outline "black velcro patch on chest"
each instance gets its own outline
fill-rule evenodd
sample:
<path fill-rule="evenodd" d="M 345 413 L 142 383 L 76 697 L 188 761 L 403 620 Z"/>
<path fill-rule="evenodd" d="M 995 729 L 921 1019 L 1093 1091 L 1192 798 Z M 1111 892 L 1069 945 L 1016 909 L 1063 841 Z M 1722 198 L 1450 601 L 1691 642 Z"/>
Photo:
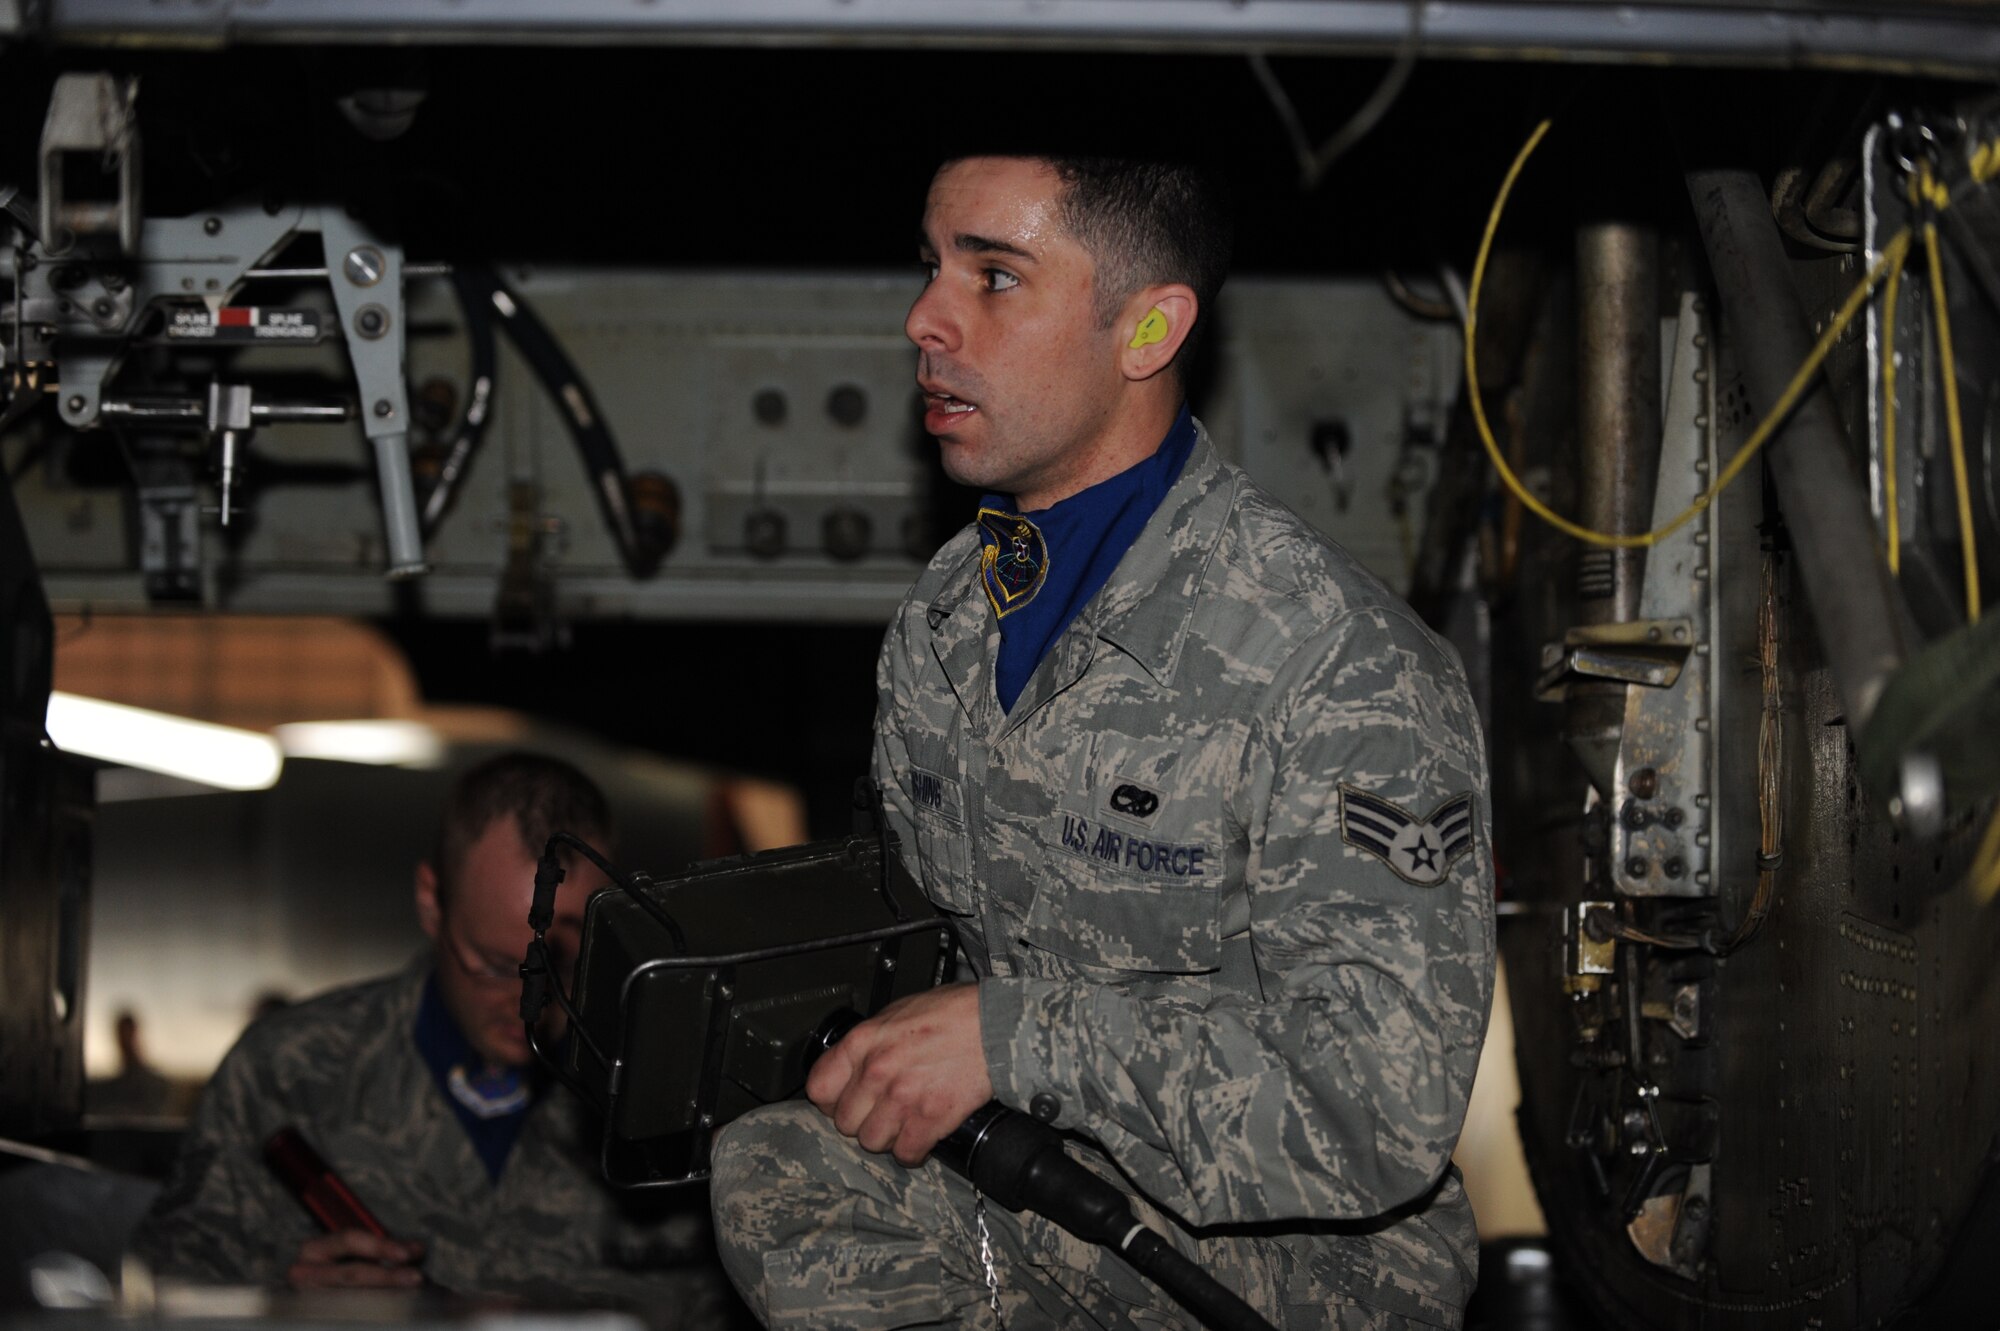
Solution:
<path fill-rule="evenodd" d="M 1159 794 L 1130 783 L 1125 783 L 1116 787 L 1110 796 L 1109 805 L 1112 811 L 1140 820 L 1148 818 L 1159 809 L 1160 801 Z"/>

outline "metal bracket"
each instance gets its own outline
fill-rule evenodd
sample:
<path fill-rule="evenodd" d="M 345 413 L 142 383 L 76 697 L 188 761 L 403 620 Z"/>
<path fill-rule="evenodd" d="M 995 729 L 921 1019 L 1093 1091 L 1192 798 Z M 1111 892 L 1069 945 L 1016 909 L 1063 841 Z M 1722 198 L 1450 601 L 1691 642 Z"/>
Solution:
<path fill-rule="evenodd" d="M 388 555 L 388 578 L 415 577 L 426 570 L 409 456 L 402 252 L 378 239 L 336 207 L 293 208 L 270 212 L 253 205 L 239 205 L 194 216 L 137 221 L 125 250 L 135 261 L 117 264 L 101 244 L 83 244 L 69 261 L 36 266 L 22 316 L 54 330 L 52 356 L 61 368 L 60 416 L 74 430 L 102 425 L 103 396 L 147 307 L 157 300 L 203 301 L 211 316 L 230 302 L 259 267 L 302 233 L 319 233 L 325 256 L 322 274 L 330 288 L 360 396 L 363 428 L 375 454 Z M 240 440 L 225 430 L 217 437 L 226 456 Z M 234 478 L 226 458 L 224 478 Z M 232 507 L 225 493 L 222 512 Z"/>
<path fill-rule="evenodd" d="M 324 247 L 326 272 L 343 328 L 360 395 L 363 426 L 375 451 L 388 552 L 387 577 L 397 581 L 427 572 L 409 455 L 409 412 L 404 365 L 403 257 L 400 248 L 377 240 L 337 208 L 318 209 L 317 226 Z"/>
<path fill-rule="evenodd" d="M 1694 897 L 1712 895 L 1712 587 L 1710 511 L 1706 510 L 1649 549 L 1637 624 L 1619 627 L 1641 629 L 1648 643 L 1671 648 L 1684 665 L 1657 687 L 1629 689 L 1614 775 L 1618 803 L 1611 820 L 1610 861 L 1615 889 L 1627 896 Z M 1661 526 L 1695 502 L 1713 475 L 1711 389 L 1702 303 L 1694 293 L 1683 293 L 1666 391 L 1660 463 L 1653 523 Z"/>
<path fill-rule="evenodd" d="M 63 254 L 81 237 L 115 235 L 122 253 L 130 255 L 138 250 L 141 222 L 140 141 L 132 108 L 137 92 L 136 78 L 118 79 L 107 73 L 70 73 L 59 76 L 54 86 L 40 144 L 40 229 L 44 250 L 53 256 Z M 116 195 L 106 198 L 73 198 L 68 190 L 77 180 L 116 174 Z"/>
<path fill-rule="evenodd" d="M 305 210 L 294 208 L 274 215 L 257 206 L 243 205 L 186 218 L 146 219 L 129 265 L 114 266 L 102 252 L 78 253 L 63 263 L 38 265 L 30 276 L 25 319 L 54 328 L 62 389 L 59 402 L 61 419 L 74 430 L 98 426 L 103 390 L 123 359 L 135 320 L 157 299 L 201 299 L 212 311 L 228 303 L 251 271 L 301 230 Z"/>
<path fill-rule="evenodd" d="M 1542 672 L 1537 682 L 1537 699 L 1546 702 L 1562 702 L 1571 679 L 1594 679 L 1667 690 L 1675 687 L 1693 643 L 1694 626 L 1688 618 L 1633 621 L 1568 629 L 1561 644 L 1549 643 L 1543 649 Z"/>

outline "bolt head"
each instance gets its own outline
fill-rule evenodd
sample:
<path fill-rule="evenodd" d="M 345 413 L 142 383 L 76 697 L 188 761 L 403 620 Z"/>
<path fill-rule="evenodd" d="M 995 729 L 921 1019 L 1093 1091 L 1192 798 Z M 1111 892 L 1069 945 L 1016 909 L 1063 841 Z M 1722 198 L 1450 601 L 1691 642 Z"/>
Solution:
<path fill-rule="evenodd" d="M 1650 767 L 1646 767 L 1633 772 L 1628 780 L 1628 788 L 1631 794 L 1640 799 L 1651 799 L 1657 794 L 1658 778 L 1656 770 Z"/>
<path fill-rule="evenodd" d="M 1646 859 L 1639 857 L 1633 857 L 1627 860 L 1626 867 L 1627 876 L 1634 878 L 1643 878 L 1647 876 L 1649 865 Z"/>
<path fill-rule="evenodd" d="M 375 416 L 379 418 L 388 418 L 394 414 L 394 405 L 389 399 L 380 399 L 375 402 L 372 409 Z"/>
<path fill-rule="evenodd" d="M 386 262 L 382 253 L 371 246 L 358 246 L 345 256 L 342 266 L 343 273 L 352 284 L 365 287 L 372 286 L 381 280 L 386 271 Z"/>
<path fill-rule="evenodd" d="M 203 229 L 204 233 L 209 236 L 214 236 L 220 233 L 223 225 L 221 219 L 215 216 L 210 216 L 204 220 Z"/>

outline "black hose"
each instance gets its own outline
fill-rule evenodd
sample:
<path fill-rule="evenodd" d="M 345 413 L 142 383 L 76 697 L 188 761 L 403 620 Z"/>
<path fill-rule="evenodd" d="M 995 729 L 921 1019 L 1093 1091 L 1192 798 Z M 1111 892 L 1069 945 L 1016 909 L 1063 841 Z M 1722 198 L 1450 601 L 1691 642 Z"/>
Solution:
<path fill-rule="evenodd" d="M 1044 1123 L 994 1100 L 981 1107 L 936 1145 L 932 1153 L 939 1162 L 972 1182 L 979 1192 L 1010 1211 L 1034 1210 L 1079 1238 L 1115 1251 L 1212 1331 L 1276 1331 L 1254 1309 L 1137 1220 L 1127 1194 L 1067 1154 L 1062 1135 Z M 861 1021 L 855 1013 L 843 1010 L 828 1017 L 808 1040 L 808 1065 Z"/>
<path fill-rule="evenodd" d="M 688 940 L 678 922 L 659 904 L 643 893 L 638 882 L 583 839 L 567 832 L 559 831 L 549 837 L 538 865 L 529 920 L 530 928 L 542 935 L 552 922 L 555 891 L 565 876 L 558 855 L 558 847 L 567 845 L 596 865 L 617 887 L 631 898 L 666 930 L 683 956 L 689 952 Z"/>
<path fill-rule="evenodd" d="M 1843 702 L 1848 733 L 1862 734 L 1886 683 L 1906 658 L 1909 611 L 1888 569 L 1833 393 L 1821 385 L 1801 399 L 1766 454 L 1819 637 Z M 1740 169 L 1695 169 L 1685 177 L 1720 300 L 1722 331 L 1754 412 L 1764 412 L 1784 394 L 1794 367 L 1807 358 L 1813 338 L 1779 231 L 1759 177 Z"/>
<path fill-rule="evenodd" d="M 635 505 L 632 487 L 619 450 L 600 409 L 579 372 L 550 331 L 490 265 L 471 264 L 453 269 L 464 299 L 490 310 L 558 407 L 588 469 L 599 506 L 628 570 L 640 578 L 656 571 L 675 535 L 673 523 L 652 510 Z"/>
<path fill-rule="evenodd" d="M 595 864 L 617 887 L 631 897 L 669 933 L 684 956 L 688 950 L 687 938 L 676 920 L 643 893 L 638 879 L 624 872 L 589 843 L 571 833 L 559 831 L 550 836 L 538 860 L 528 921 L 532 934 L 519 974 L 523 982 L 519 1010 L 531 1051 L 566 1085 L 588 1103 L 593 1099 L 540 1043 L 536 1029 L 551 996 L 568 1019 L 571 1038 L 580 1040 L 602 1064 L 608 1067 L 610 1061 L 585 1027 L 560 977 L 555 974 L 546 934 L 554 919 L 555 896 L 567 873 L 560 861 L 559 848 L 566 845 Z"/>
<path fill-rule="evenodd" d="M 1257 1312 L 1178 1251 L 1154 1230 L 1140 1226 L 1132 1231 L 1130 1240 L 1119 1251 L 1133 1268 L 1155 1282 L 1211 1331 L 1274 1331 Z"/>

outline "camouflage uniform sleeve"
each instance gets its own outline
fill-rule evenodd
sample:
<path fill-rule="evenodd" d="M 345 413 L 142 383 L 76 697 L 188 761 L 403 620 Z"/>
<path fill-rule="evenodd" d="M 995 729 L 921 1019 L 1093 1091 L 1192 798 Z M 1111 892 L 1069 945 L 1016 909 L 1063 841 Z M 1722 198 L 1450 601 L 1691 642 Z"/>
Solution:
<path fill-rule="evenodd" d="M 998 1097 L 1018 1106 L 1047 1091 L 1063 1105 L 1057 1124 L 1095 1136 L 1145 1191 L 1195 1224 L 1374 1216 L 1426 1195 L 1449 1166 L 1476 1064 L 1492 985 L 1492 906 L 1483 743 L 1457 661 L 1425 631 L 1393 611 L 1357 609 L 1324 629 L 1284 660 L 1259 705 L 1226 802 L 1248 845 L 1240 887 L 1246 896 L 1255 982 L 1214 986 L 1204 1001 L 1138 997 L 1127 980 L 1013 979 L 981 982 L 982 1035 Z M 1369 847 L 1384 845 L 1373 832 L 1343 833 L 1356 795 L 1425 821 L 1469 794 L 1468 818 L 1452 825 L 1457 853 L 1424 885 Z"/>
<path fill-rule="evenodd" d="M 194 1280 L 229 1283 L 281 1283 L 300 1244 L 315 1232 L 309 1217 L 262 1163 L 261 1142 L 283 1115 L 278 1087 L 265 1084 L 260 1057 L 241 1041 L 224 1060 L 209 1083 L 160 1194 L 134 1234 L 131 1249 L 159 1273 Z"/>

